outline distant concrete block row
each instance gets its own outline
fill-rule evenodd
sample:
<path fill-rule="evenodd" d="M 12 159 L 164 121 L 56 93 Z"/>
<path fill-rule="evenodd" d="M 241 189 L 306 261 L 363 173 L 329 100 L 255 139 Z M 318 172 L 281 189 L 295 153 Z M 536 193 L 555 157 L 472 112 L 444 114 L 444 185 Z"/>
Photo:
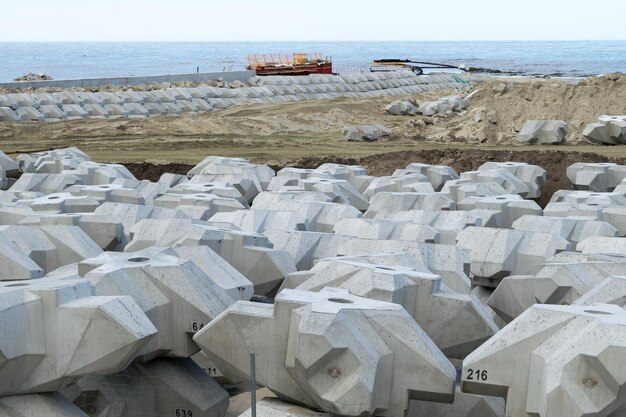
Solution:
<path fill-rule="evenodd" d="M 26 93 L 0 95 L 0 122 L 37 121 L 55 121 L 88 118 L 144 118 L 158 116 L 173 116 L 183 113 L 201 113 L 242 104 L 291 102 L 300 101 L 407 95 L 444 88 L 459 88 L 481 78 L 476 76 L 444 75 L 416 76 L 409 72 L 381 74 L 357 74 L 343 77 L 334 75 L 302 77 L 256 77 L 250 80 L 254 86 L 232 89 L 212 87 L 176 88 L 144 92 L 128 91 L 90 93 L 86 92 Z"/>

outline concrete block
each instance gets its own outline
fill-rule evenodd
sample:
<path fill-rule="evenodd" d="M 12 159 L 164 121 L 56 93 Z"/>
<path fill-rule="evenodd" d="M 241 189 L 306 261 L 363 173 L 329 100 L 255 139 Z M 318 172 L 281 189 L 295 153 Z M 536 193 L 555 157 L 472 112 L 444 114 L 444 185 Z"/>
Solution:
<path fill-rule="evenodd" d="M 493 217 L 498 228 L 511 228 L 514 222 L 521 217 L 527 215 L 536 215 L 541 216 L 543 211 L 537 203 L 531 200 L 525 200 L 517 195 L 502 195 L 494 197 L 468 197 L 457 203 L 457 209 L 462 210 L 487 210 L 500 212 Z"/>
<path fill-rule="evenodd" d="M 120 373 L 106 376 L 87 376 L 80 379 L 77 384 L 64 391 L 64 395 L 72 399 L 75 404 L 91 417 L 106 417 L 165 416 L 224 417 L 229 403 L 228 393 L 189 359 L 159 358 L 145 364 L 136 363 Z"/>
<path fill-rule="evenodd" d="M 610 276 L 589 290 L 572 304 L 580 306 L 592 306 L 596 304 L 608 304 L 617 305 L 623 308 L 626 307 L 626 276 Z"/>
<path fill-rule="evenodd" d="M 33 416 L 42 417 L 87 417 L 87 414 L 84 413 L 70 401 L 59 393 L 45 393 L 41 394 L 15 395 L 0 397 L 0 417 L 29 417 Z"/>
<path fill-rule="evenodd" d="M 62 106 L 61 109 L 65 114 L 67 118 L 84 118 L 89 116 L 88 112 L 81 106 L 77 104 L 68 104 Z"/>
<path fill-rule="evenodd" d="M 249 208 L 247 200 L 244 198 L 237 188 L 226 182 L 189 183 L 186 179 L 187 178 L 182 176 L 169 179 L 162 176 L 159 182 L 164 181 L 163 183 L 169 183 L 172 188 L 167 192 L 171 194 L 208 194 L 217 196 L 223 198 L 232 199 L 236 200 L 246 208 Z"/>
<path fill-rule="evenodd" d="M 357 126 L 344 126 L 342 132 L 344 139 L 348 141 L 364 141 L 368 142 L 371 141 L 375 141 L 384 137 L 389 137 L 392 131 L 381 125 L 359 125 Z"/>
<path fill-rule="evenodd" d="M 356 219 L 343 219 L 336 224 L 333 231 L 339 235 L 356 237 L 365 239 L 384 240 L 402 240 L 432 243 L 439 243 L 439 235 L 438 231 L 428 225 L 412 223 L 407 221 L 394 221 L 383 219 L 368 219 L 358 218 Z"/>
<path fill-rule="evenodd" d="M 573 252 L 561 252 L 546 262 L 542 269 L 535 276 L 513 276 L 504 278 L 487 302 L 491 308 L 507 323 L 513 320 L 531 306 L 536 303 L 560 305 L 567 305 L 572 304 L 610 276 L 623 273 L 626 263 L 626 256 L 594 255 L 585 255 Z"/>
<path fill-rule="evenodd" d="M 457 235 L 459 232 L 470 226 L 483 227 L 496 227 L 495 216 L 500 212 L 485 210 L 457 211 L 412 210 L 396 212 L 389 216 L 387 220 L 398 222 L 408 222 L 414 224 L 428 225 L 438 232 L 439 236 L 439 244 L 456 245 Z"/>
<path fill-rule="evenodd" d="M 513 229 L 518 230 L 536 232 L 543 232 L 557 235 L 562 237 L 572 243 L 574 248 L 580 242 L 590 237 L 598 236 L 603 237 L 614 237 L 618 236 L 618 230 L 606 222 L 591 220 L 587 218 L 569 218 L 529 215 L 525 215 L 516 220 L 512 225 Z"/>
<path fill-rule="evenodd" d="M 224 198 L 211 194 L 201 193 L 203 194 L 179 194 L 167 193 L 155 199 L 153 203 L 155 207 L 159 207 L 171 209 L 181 209 L 186 206 L 193 206 L 204 209 L 201 220 L 208 220 L 210 217 L 219 212 L 231 212 L 246 208 L 245 206 L 237 200 L 232 198 Z"/>
<path fill-rule="evenodd" d="M 135 354 L 157 331 L 131 297 L 92 297 L 92 287 L 87 280 L 70 280 L 41 279 L 22 283 L 0 283 L 0 313 L 3 322 L 13 325 L 0 327 L 2 366 L 0 370 L 0 395 L 8 395 L 55 391 L 65 387 L 83 375 L 115 373 L 124 369 L 134 360 Z"/>
<path fill-rule="evenodd" d="M 15 110 L 15 114 L 19 121 L 44 121 L 44 116 L 40 111 L 34 107 L 17 107 Z"/>
<path fill-rule="evenodd" d="M 408 412 L 407 417 L 504 417 L 505 405 L 505 399 L 491 396 L 485 396 L 463 393 L 457 384 L 454 402 L 451 404 L 446 404 L 424 401 L 411 401 Z"/>
<path fill-rule="evenodd" d="M 491 287 L 495 288 L 505 276 L 514 275 L 534 275 L 540 270 L 545 260 L 552 257 L 557 252 L 571 249 L 571 244 L 560 236 L 547 233 L 524 232 L 516 230 L 505 229 L 468 227 L 457 234 L 457 247 L 467 252 L 471 259 L 470 277 L 475 285 Z"/>
<path fill-rule="evenodd" d="M 446 182 L 441 190 L 441 194 L 445 195 L 457 203 L 464 200 L 469 197 L 473 197 L 500 196 L 510 194 L 502 186 L 494 182 L 480 183 L 474 183 L 458 179 L 460 180 L 451 180 Z"/>
<path fill-rule="evenodd" d="M 0 280 L 4 281 L 11 280 L 21 280 L 42 277 L 42 272 L 46 273 L 65 265 L 81 261 L 85 259 L 99 255 L 102 251 L 98 245 L 84 232 L 79 227 L 62 225 L 54 226 L 32 226 L 10 225 L 8 226 L 0 226 L 0 233 L 3 249 L 0 253 Z"/>
<path fill-rule="evenodd" d="M 590 143 L 602 145 L 613 145 L 626 144 L 626 116 L 608 116 L 600 116 L 595 123 L 587 125 L 583 131 L 583 135 Z"/>
<path fill-rule="evenodd" d="M 346 180 L 340 179 L 313 178 L 304 179 L 298 180 L 298 187 L 305 191 L 321 192 L 328 196 L 333 203 L 346 204 L 350 205 L 361 211 L 366 211 L 369 206 L 368 200 L 354 188 L 351 183 Z"/>
<path fill-rule="evenodd" d="M 269 388 L 281 398 L 340 415 L 376 414 L 382 416 L 403 416 L 410 398 L 445 402 L 453 399 L 455 369 L 402 307 L 398 305 L 356 297 L 345 290 L 327 288 L 317 293 L 291 290 L 283 290 L 277 297 L 274 305 L 238 302 L 194 336 L 194 340 L 228 378 L 249 380 L 249 354 L 255 352 L 262 360 L 257 362 L 257 382 Z M 219 340 L 211 335 L 222 334 Z"/>
<path fill-rule="evenodd" d="M 626 347 L 626 336 L 623 330 L 626 325 L 626 312 L 619 307 L 607 305 L 583 306 L 553 306 L 537 305 L 532 307 L 464 360 L 461 383 L 462 391 L 475 394 L 506 397 L 506 416 L 568 416 L 609 415 L 625 406 L 624 399 L 619 395 L 625 382 L 624 369 L 614 364 L 619 362 Z"/>
<path fill-rule="evenodd" d="M 19 221 L 19 225 L 28 225 L 53 226 L 62 225 L 79 227 L 84 232 L 103 250 L 122 250 L 125 241 L 124 230 L 123 226 L 119 220 L 112 216 L 102 215 L 91 213 L 61 214 L 39 213 L 34 213 Z"/>
<path fill-rule="evenodd" d="M 519 179 L 507 169 L 503 168 L 498 169 L 491 169 L 479 171 L 463 172 L 460 177 L 460 180 L 469 183 L 496 183 L 506 190 L 508 194 L 516 194 L 522 197 L 529 197 L 529 194 L 532 194 L 537 191 L 530 188 L 528 184 Z"/>
<path fill-rule="evenodd" d="M 419 163 L 413 163 L 408 165 L 405 169 L 395 171 L 393 176 L 398 176 L 416 173 L 422 174 L 428 178 L 428 180 L 436 191 L 440 191 L 446 182 L 460 178 L 459 177 L 458 173 L 451 167 L 443 165 L 434 165 Z"/>
<path fill-rule="evenodd" d="M 418 242 L 391 240 L 379 241 L 332 234 L 294 231 L 267 230 L 266 234 L 274 245 L 275 249 L 287 251 L 291 255 L 299 270 L 310 269 L 318 260 L 343 256 L 357 256 L 361 257 L 373 254 L 390 254 L 405 253 L 412 256 L 413 262 L 410 266 L 421 266 L 420 272 L 434 273 L 441 276 L 445 284 L 455 292 L 464 293 L 470 293 L 470 281 L 468 277 L 470 260 L 468 254 L 452 245 L 441 245 Z M 398 263 L 389 263 L 393 266 L 398 266 Z"/>
<path fill-rule="evenodd" d="M 255 293 L 263 295 L 270 293 L 279 286 L 286 275 L 296 270 L 291 256 L 286 252 L 272 249 L 272 245 L 264 235 L 248 233 L 206 226 L 200 223 L 185 219 L 172 219 L 162 220 L 144 219 L 131 228 L 132 240 L 125 249 L 126 253 L 136 251 L 152 246 L 168 247 L 185 246 L 207 246 L 211 248 L 255 285 Z"/>
<path fill-rule="evenodd" d="M 584 254 L 596 254 L 619 255 L 626 255 L 626 239 L 619 237 L 589 237 L 579 243 L 577 249 Z"/>
<path fill-rule="evenodd" d="M 294 200 L 292 194 L 287 194 L 271 192 L 260 193 L 255 200 L 252 208 L 273 211 L 284 211 L 300 213 L 304 218 L 309 220 L 308 224 L 311 231 L 324 232 L 332 232 L 335 224 L 339 221 L 346 218 L 358 218 L 362 216 L 361 212 L 352 206 L 343 204 L 314 201 L 302 201 Z"/>
<path fill-rule="evenodd" d="M 192 178 L 190 182 L 207 183 L 218 181 L 222 181 L 227 182 L 235 186 L 250 204 L 258 193 L 266 189 L 275 173 L 271 168 L 265 165 L 252 164 L 246 160 L 238 158 L 228 158 L 209 156 L 202 161 L 189 171 L 188 176 L 197 178 Z"/>
<path fill-rule="evenodd" d="M 220 282 L 226 282 L 231 291 L 233 282 L 241 283 L 241 293 L 252 295 L 252 284 L 216 255 L 212 254 L 211 259 L 215 263 L 209 271 L 206 267 L 207 263 L 203 260 L 203 269 L 190 260 L 180 256 L 174 249 L 152 247 L 138 252 L 126 253 L 107 252 L 97 257 L 84 260 L 78 264 L 78 275 L 91 281 L 96 296 L 116 296 L 125 295 L 132 296 L 159 332 L 136 354 L 146 361 L 156 356 L 165 356 L 186 358 L 196 353 L 199 349 L 192 340 L 193 334 L 206 325 L 230 305 L 241 298 L 233 298 L 229 292 L 220 286 Z M 213 277 L 227 272 L 233 273 L 233 278 L 224 275 L 214 282 Z"/>
<path fill-rule="evenodd" d="M 418 109 L 411 102 L 407 101 L 394 101 L 384 108 L 387 114 L 400 116 L 404 115 L 409 116 L 416 116 Z"/>
<path fill-rule="evenodd" d="M 257 401 L 256 410 L 256 416 L 261 417 L 329 417 L 329 414 L 318 411 L 315 411 L 307 407 L 296 405 L 292 403 L 285 402 L 273 397 L 265 397 Z M 252 417 L 251 407 L 239 415 L 239 417 Z"/>
<path fill-rule="evenodd" d="M 462 359 L 498 331 L 498 328 L 478 300 L 471 296 L 453 292 L 441 281 L 441 277 L 433 274 L 416 272 L 406 267 L 393 267 L 336 258 L 319 261 L 311 270 L 291 273 L 284 282 L 293 285 L 299 282 L 295 289 L 303 291 L 319 291 L 328 286 L 347 289 L 354 295 L 370 299 L 399 304 L 410 314 L 447 357 Z"/>
<path fill-rule="evenodd" d="M 121 105 L 123 104 L 103 104 L 103 106 L 102 106 L 107 113 L 107 117 L 127 117 L 129 114 L 127 110 Z"/>
<path fill-rule="evenodd" d="M 0 122 L 15 122 L 20 121 L 20 118 L 15 111 L 10 107 L 6 107 L 0 106 Z"/>
<path fill-rule="evenodd" d="M 369 184 L 363 193 L 366 198 L 370 199 L 376 194 L 382 192 L 403 192 L 410 193 L 433 194 L 435 191 L 426 176 L 418 173 L 397 176 L 375 177 Z"/>
<path fill-rule="evenodd" d="M 530 198 L 539 198 L 541 195 L 541 190 L 547 179 L 547 174 L 546 170 L 536 165 L 531 165 L 526 163 L 516 162 L 504 162 L 500 163 L 496 162 L 487 162 L 479 167 L 478 171 L 500 170 L 503 169 L 511 173 L 514 177 L 522 182 L 529 190 L 525 197 Z"/>
<path fill-rule="evenodd" d="M 121 184 L 111 183 L 113 184 L 95 185 L 76 185 L 68 187 L 65 191 L 75 196 L 87 196 L 97 201 L 99 205 L 105 202 L 132 204 L 138 204 L 142 205 L 146 203 L 146 199 L 135 188 L 128 188 Z"/>
<path fill-rule="evenodd" d="M 277 211 L 261 209 L 252 209 L 229 212 L 216 213 L 209 220 L 211 225 L 218 227 L 232 228 L 236 230 L 241 230 L 245 232 L 262 233 L 269 229 L 310 231 L 314 229 L 315 225 L 302 213 L 295 211 Z"/>
<path fill-rule="evenodd" d="M 39 107 L 39 110 L 45 119 L 65 119 L 67 116 L 66 112 L 58 106 L 54 105 L 44 105 Z"/>
<path fill-rule="evenodd" d="M 575 188 L 581 190 L 587 190 L 597 192 L 609 192 L 614 190 L 626 176 L 626 166 L 619 165 L 612 163 L 575 163 L 567 168 L 566 175 Z"/>
<path fill-rule="evenodd" d="M 370 205 L 368 210 L 364 215 L 365 218 L 386 218 L 395 213 L 400 211 L 419 210 L 452 210 L 456 209 L 456 203 L 443 194 L 435 193 L 430 194 L 422 193 L 379 192 L 370 198 Z"/>
<path fill-rule="evenodd" d="M 147 117 L 151 114 L 150 113 L 142 104 L 138 103 L 130 102 L 132 103 L 126 103 L 122 105 L 123 109 L 127 112 L 128 116 L 139 117 Z"/>
<path fill-rule="evenodd" d="M 86 104 L 82 107 L 87 113 L 89 117 L 96 118 L 104 118 L 108 117 L 109 113 L 101 104 Z"/>
<path fill-rule="evenodd" d="M 43 212 L 41 211 L 60 213 L 81 213 L 92 212 L 100 205 L 99 201 L 88 196 L 76 196 L 68 192 L 63 192 L 61 193 L 54 193 L 30 200 L 21 200 L 17 203 L 28 205 L 34 212 Z"/>
<path fill-rule="evenodd" d="M 567 134 L 567 123 L 559 120 L 528 120 L 522 127 L 517 136 L 517 142 L 524 144 L 537 144 L 541 145 L 546 144 L 559 144 L 563 142 Z"/>

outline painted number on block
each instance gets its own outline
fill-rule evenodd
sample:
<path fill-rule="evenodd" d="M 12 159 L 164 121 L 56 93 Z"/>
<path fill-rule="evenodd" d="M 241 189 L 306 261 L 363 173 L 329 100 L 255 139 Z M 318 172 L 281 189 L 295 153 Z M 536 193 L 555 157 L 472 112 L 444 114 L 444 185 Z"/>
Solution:
<path fill-rule="evenodd" d="M 175 416 L 178 417 L 193 417 L 192 411 L 191 410 L 181 409 L 176 409 Z"/>
<path fill-rule="evenodd" d="M 204 368 L 205 372 L 210 376 L 216 376 L 217 374 L 217 369 L 214 367 L 210 368 Z"/>
<path fill-rule="evenodd" d="M 482 370 L 478 369 L 474 370 L 472 369 L 468 369 L 467 374 L 467 380 L 482 381 L 487 381 L 488 377 L 488 374 L 486 370 Z"/>
<path fill-rule="evenodd" d="M 204 323 L 194 322 L 192 324 L 192 330 L 194 331 L 198 331 L 202 329 L 205 325 Z M 185 417 L 187 417 L 186 415 Z"/>

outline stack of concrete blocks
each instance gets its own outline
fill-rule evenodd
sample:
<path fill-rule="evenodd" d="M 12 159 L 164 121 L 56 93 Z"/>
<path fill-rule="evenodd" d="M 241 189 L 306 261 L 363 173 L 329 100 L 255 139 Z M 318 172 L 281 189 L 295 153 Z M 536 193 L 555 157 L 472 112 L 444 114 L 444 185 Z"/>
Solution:
<path fill-rule="evenodd" d="M 318 292 L 283 290 L 276 298 L 274 305 L 243 302 L 236 303 L 194 336 L 194 340 L 227 377 L 246 381 L 250 379 L 249 361 L 251 352 L 258 356 L 256 378 L 260 384 L 269 388 L 282 400 L 307 405 L 335 415 L 353 416 L 362 415 L 403 416 L 408 407 L 409 398 L 443 402 L 451 401 L 454 395 L 456 370 L 402 306 L 353 296 L 347 289 L 326 288 Z"/>
<path fill-rule="evenodd" d="M 15 415 L 121 417 L 152 413 L 224 417 L 228 396 L 201 368 L 234 383 L 249 380 L 249 353 L 257 353 L 257 382 L 270 388 L 280 398 L 263 404 L 280 412 L 287 406 L 306 416 L 311 407 L 332 415 L 440 415 L 466 417 L 475 412 L 503 417 L 504 398 L 508 389 L 507 411 L 525 407 L 521 415 L 549 416 L 557 407 L 560 385 L 577 384 L 577 374 L 561 369 L 547 348 L 553 344 L 568 351 L 558 358 L 594 353 L 541 321 L 561 311 L 581 326 L 607 307 L 553 307 L 533 307 L 534 303 L 571 304 L 612 303 L 623 307 L 626 265 L 626 203 L 617 166 L 604 167 L 591 183 L 602 184 L 602 190 L 556 191 L 544 213 L 536 201 L 547 178 L 543 168 L 521 163 L 488 163 L 460 176 L 450 167 L 415 163 L 386 177 L 372 177 L 363 167 L 327 163 L 315 169 L 287 168 L 279 171 L 238 158 L 207 157 L 185 175 L 166 174 L 157 182 L 139 181 L 121 165 L 99 164 L 75 148 L 19 156 L 17 164 L 24 175 L 0 195 L 0 275 L 1 287 L 14 288 L 6 304 L 8 331 L 28 332 L 30 326 L 12 326 L 19 319 L 39 322 L 30 303 L 38 297 L 18 288 L 71 286 L 71 296 L 53 295 L 63 315 L 80 304 L 92 306 L 107 300 L 129 300 L 133 307 L 115 307 L 115 317 L 150 327 L 136 347 L 109 354 L 102 361 L 110 363 L 123 355 L 125 364 L 101 370 L 89 364 L 82 371 L 56 375 L 54 386 L 0 393 L 0 413 Z M 544 348 L 550 387 L 522 379 L 492 381 L 492 367 L 476 368 L 484 348 L 506 356 L 506 337 L 512 325 L 521 338 L 554 337 L 550 342 L 513 351 L 515 366 L 494 368 L 508 378 L 519 362 L 533 373 L 544 373 L 540 359 L 524 360 Z M 5 336 L 0 336 L 0 373 L 25 368 L 20 350 L 4 350 Z M 113 331 L 97 329 L 104 347 L 118 340 Z M 598 386 L 594 372 L 604 373 L 594 359 L 586 369 Z M 461 387 L 454 376 L 466 358 Z M 172 106 L 187 96 L 164 95 Z M 37 337 L 67 337 L 64 329 Z M 624 408 L 618 396 L 606 410 Z M 0 166 L 11 166 L 10 177 L 20 173 L 0 157 Z M 3 357 L 22 362 L 3 366 Z M 25 313 L 14 313 L 21 304 L 29 305 Z M 115 97 L 105 94 L 108 106 L 114 106 Z M 528 309 L 541 317 L 527 319 Z M 32 346 L 17 337 L 17 346 Z M 566 404 L 575 416 L 577 404 Z"/>
<path fill-rule="evenodd" d="M 626 312 L 621 307 L 603 304 L 590 306 L 553 306 L 539 305 L 533 306 L 470 355 L 464 360 L 461 378 L 461 389 L 467 393 L 506 397 L 505 416 L 525 417 L 536 416 L 622 416 L 626 407 L 626 399 L 621 395 L 626 385 L 626 369 L 621 365 L 626 349 Z"/>
<path fill-rule="evenodd" d="M 410 71 L 388 73 L 361 73 L 342 76 L 330 75 L 311 75 L 307 77 L 273 76 L 252 78 L 249 82 L 250 86 L 235 89 L 214 87 L 172 88 L 151 91 L 81 92 L 62 92 L 49 94 L 29 93 L 0 95 L 0 122 L 41 121 L 50 122 L 89 118 L 144 118 L 158 116 L 175 116 L 182 113 L 203 113 L 242 104 L 273 103 L 318 100 L 329 100 L 339 98 L 366 98 L 409 95 L 439 89 L 464 89 L 473 82 L 480 82 L 490 77 L 479 75 L 456 75 L 444 74 L 417 76 Z M 457 99 L 450 99 L 451 106 L 456 108 Z"/>
<path fill-rule="evenodd" d="M 601 145 L 619 145 L 626 144 L 626 116 L 610 116 L 604 115 L 599 117 L 595 123 L 587 125 L 583 131 L 583 135 L 590 143 Z"/>

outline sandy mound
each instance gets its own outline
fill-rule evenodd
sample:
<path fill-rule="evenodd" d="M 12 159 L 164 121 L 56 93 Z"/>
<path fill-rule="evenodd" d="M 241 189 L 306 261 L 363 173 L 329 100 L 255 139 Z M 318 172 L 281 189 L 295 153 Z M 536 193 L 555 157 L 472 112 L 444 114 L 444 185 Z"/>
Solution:
<path fill-rule="evenodd" d="M 626 76 L 619 74 L 610 74 L 602 77 L 594 77 L 575 83 L 551 80 L 499 79 L 487 82 L 479 86 L 470 98 L 471 104 L 467 111 L 458 115 L 426 121 L 433 124 L 427 124 L 419 120 L 407 123 L 405 136 L 437 141 L 481 143 L 494 144 L 515 142 L 516 135 L 526 121 L 532 119 L 558 119 L 569 123 L 569 133 L 566 139 L 566 143 L 577 143 L 584 140 L 581 133 L 585 126 L 604 114 L 619 115 L 626 114 Z"/>

